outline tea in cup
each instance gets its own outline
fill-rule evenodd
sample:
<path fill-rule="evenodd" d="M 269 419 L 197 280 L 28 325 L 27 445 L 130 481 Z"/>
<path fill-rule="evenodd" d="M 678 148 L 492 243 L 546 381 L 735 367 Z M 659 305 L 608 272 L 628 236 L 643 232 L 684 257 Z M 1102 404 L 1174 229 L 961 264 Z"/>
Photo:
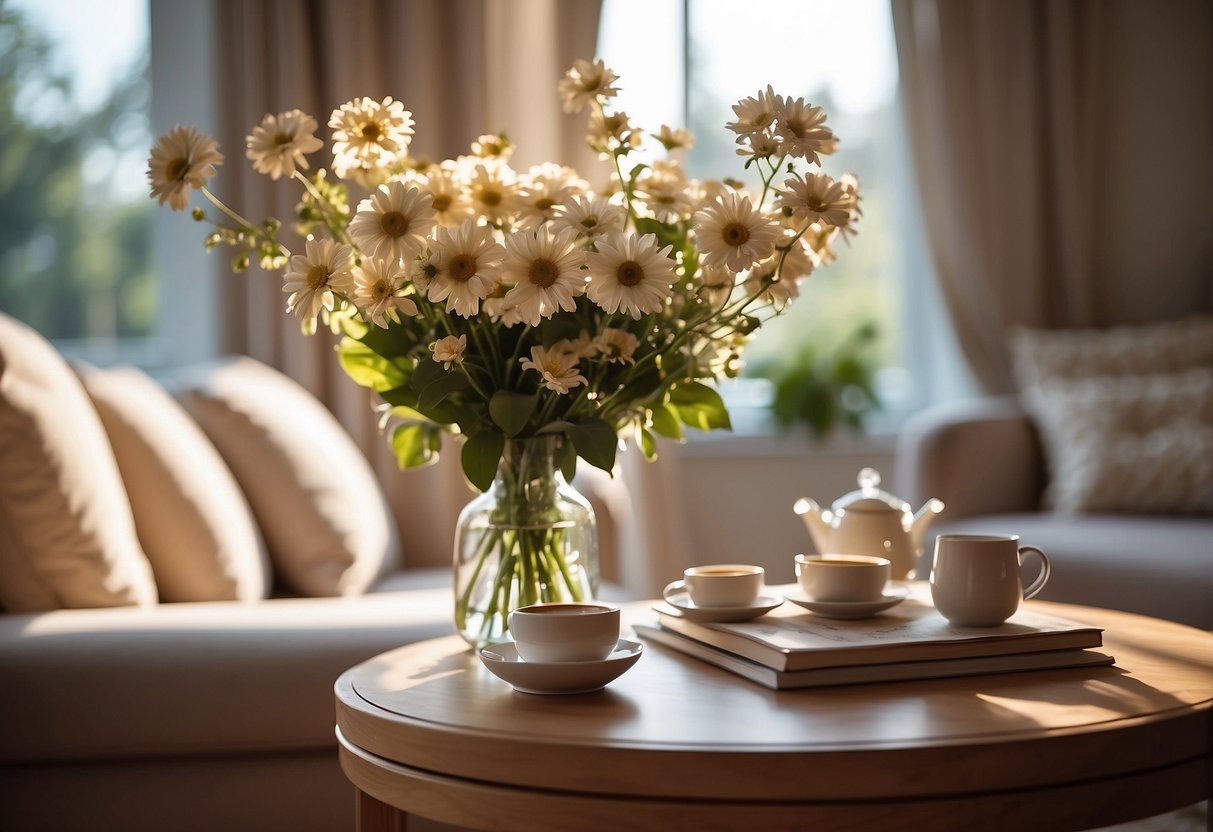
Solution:
<path fill-rule="evenodd" d="M 989 627 L 1001 625 L 1017 611 L 1021 601 L 1035 596 L 1048 580 L 1050 569 L 1048 556 L 1036 546 L 1019 546 L 1019 537 L 1015 535 L 944 534 L 937 538 L 929 583 L 935 608 L 950 622 L 961 626 Z M 1041 571 L 1027 587 L 1023 586 L 1021 576 L 1022 557 L 1024 553 L 1036 554 L 1041 563 Z"/>
<path fill-rule="evenodd" d="M 517 608 L 510 613 L 507 620 L 519 656 L 526 662 L 538 663 L 599 661 L 607 658 L 615 648 L 620 635 L 620 609 L 609 605 L 593 603 L 546 603 Z"/>
<path fill-rule="evenodd" d="M 807 596 L 816 601 L 827 602 L 869 602 L 879 600 L 891 575 L 891 559 L 876 556 L 831 554 L 819 555 L 798 554 L 795 559 L 798 583 Z"/>
<path fill-rule="evenodd" d="M 697 607 L 741 607 L 754 604 L 759 596 L 764 582 L 765 570 L 758 566 L 742 564 L 717 564 L 691 567 L 685 570 L 683 579 L 671 583 L 664 588 L 663 597 L 668 601 L 672 595 L 685 591 Z"/>

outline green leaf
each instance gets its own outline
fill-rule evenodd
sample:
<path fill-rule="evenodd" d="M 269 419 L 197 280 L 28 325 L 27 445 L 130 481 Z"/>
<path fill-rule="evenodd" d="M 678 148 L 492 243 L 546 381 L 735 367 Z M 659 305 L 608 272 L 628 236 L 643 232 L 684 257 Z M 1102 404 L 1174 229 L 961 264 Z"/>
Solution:
<path fill-rule="evenodd" d="M 379 391 L 379 396 L 386 402 L 394 406 L 413 408 L 417 405 L 417 399 L 416 392 L 412 385 L 406 384 L 391 389 Z"/>
<path fill-rule="evenodd" d="M 637 431 L 638 444 L 646 460 L 651 462 L 657 458 L 657 444 L 655 434 L 644 427 L 639 427 Z"/>
<path fill-rule="evenodd" d="M 614 466 L 618 442 L 615 431 L 609 423 L 600 419 L 588 419 L 569 427 L 567 432 L 579 456 L 590 464 L 610 473 Z"/>
<path fill-rule="evenodd" d="M 650 420 L 653 431 L 662 436 L 673 439 L 682 439 L 684 434 L 677 415 L 668 405 L 663 404 L 653 408 L 650 412 Z"/>
<path fill-rule="evenodd" d="M 635 181 L 639 174 L 649 167 L 644 163 L 639 163 L 632 168 L 628 175 L 628 181 Z"/>
<path fill-rule="evenodd" d="M 727 410 L 718 392 L 712 388 L 698 382 L 685 382 L 671 389 L 670 403 L 683 423 L 703 431 L 718 429 L 731 429 L 731 424 Z"/>
<path fill-rule="evenodd" d="M 393 360 L 380 355 L 362 342 L 347 338 L 343 338 L 338 347 L 338 359 L 343 369 L 357 384 L 380 392 L 404 385 L 409 379 L 409 374 Z"/>
<path fill-rule="evenodd" d="M 506 436 L 514 437 L 525 427 L 535 410 L 539 398 L 534 394 L 521 394 L 506 390 L 499 390 L 491 396 L 489 403 L 489 412 L 495 424 L 503 430 Z"/>
<path fill-rule="evenodd" d="M 366 330 L 359 340 L 376 353 L 386 358 L 397 358 L 407 356 L 416 345 L 417 341 L 410 331 L 400 324 L 392 324 L 386 329 L 375 326 L 368 326 L 364 325 Z"/>
<path fill-rule="evenodd" d="M 577 464 L 577 453 L 571 442 L 565 442 L 560 445 L 559 453 L 560 457 L 558 463 L 566 482 L 571 483 L 576 474 Z"/>
<path fill-rule="evenodd" d="M 461 460 L 463 471 L 469 482 L 480 491 L 486 491 L 494 480 L 504 448 L 506 437 L 498 431 L 485 429 L 469 436 L 462 449 Z"/>
<path fill-rule="evenodd" d="M 418 409 L 432 408 L 443 402 L 452 393 L 458 392 L 468 387 L 469 383 L 466 377 L 461 372 L 451 371 L 419 389 L 418 398 Z"/>
<path fill-rule="evenodd" d="M 392 433 L 391 445 L 398 464 L 402 468 L 418 468 L 437 461 L 441 443 L 440 429 L 430 424 L 413 422 L 406 422 L 397 426 Z"/>
<path fill-rule="evenodd" d="M 434 361 L 430 355 L 419 360 L 413 372 L 412 381 L 415 389 L 419 392 L 432 383 L 454 372 L 458 376 L 458 371 L 452 370 L 448 371 L 441 362 Z"/>

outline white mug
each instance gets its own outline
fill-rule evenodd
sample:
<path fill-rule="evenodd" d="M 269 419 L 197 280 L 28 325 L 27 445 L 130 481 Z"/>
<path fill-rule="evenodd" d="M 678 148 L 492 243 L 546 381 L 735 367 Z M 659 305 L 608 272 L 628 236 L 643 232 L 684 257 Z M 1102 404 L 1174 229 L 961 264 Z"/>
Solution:
<path fill-rule="evenodd" d="M 1044 586 L 1049 577 L 1050 565 L 1047 555 L 1037 547 L 1019 545 L 1018 535 L 943 534 L 937 538 L 929 582 L 933 601 L 937 610 L 952 623 L 964 626 L 989 627 L 1001 625 L 1017 611 L 1021 601 L 1035 596 Z M 1035 580 L 1025 588 L 1021 578 L 1022 556 L 1025 552 L 1034 554 L 1040 559 L 1041 569 Z"/>
<path fill-rule="evenodd" d="M 759 596 L 763 585 L 765 572 L 762 567 L 748 564 L 717 564 L 690 567 L 684 571 L 684 578 L 666 585 L 662 596 L 668 601 L 672 595 L 685 591 L 697 607 L 743 607 L 753 604 Z"/>

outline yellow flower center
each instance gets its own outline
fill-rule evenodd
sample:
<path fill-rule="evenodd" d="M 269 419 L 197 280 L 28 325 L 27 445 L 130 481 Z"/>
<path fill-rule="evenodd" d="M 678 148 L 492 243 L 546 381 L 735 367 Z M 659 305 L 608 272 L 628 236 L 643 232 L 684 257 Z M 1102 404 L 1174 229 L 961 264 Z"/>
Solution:
<path fill-rule="evenodd" d="M 408 217 L 398 211 L 392 211 L 382 215 L 380 223 L 383 233 L 394 238 L 399 237 L 407 233 L 410 226 L 410 222 Z"/>
<path fill-rule="evenodd" d="M 806 198 L 807 207 L 812 211 L 817 213 L 821 213 L 827 208 L 827 204 L 818 196 L 813 193 Z"/>
<path fill-rule="evenodd" d="M 171 181 L 178 180 L 183 180 L 189 166 L 188 158 L 180 157 L 172 160 L 166 167 L 166 178 Z"/>
<path fill-rule="evenodd" d="M 553 285 L 556 281 L 559 274 L 556 264 L 549 260 L 541 258 L 533 261 L 528 272 L 528 278 L 531 283 L 542 288 L 547 288 Z"/>
<path fill-rule="evenodd" d="M 447 211 L 451 206 L 453 201 L 451 196 L 447 194 L 435 195 L 432 202 L 432 206 L 435 211 L 441 213 Z"/>
<path fill-rule="evenodd" d="M 306 279 L 309 289 L 316 290 L 322 287 L 327 283 L 330 273 L 327 267 L 322 264 L 312 265 L 307 274 Z"/>
<path fill-rule="evenodd" d="M 598 224 L 598 218 L 593 216 L 587 216 L 580 221 L 580 225 L 587 230 L 593 230 Z"/>
<path fill-rule="evenodd" d="M 477 272 L 477 261 L 472 255 L 466 254 L 460 254 L 452 259 L 449 269 L 450 275 L 452 279 L 460 282 L 465 282 L 472 278 Z"/>
<path fill-rule="evenodd" d="M 635 261 L 629 260 L 621 264 L 617 269 L 616 277 L 619 283 L 624 286 L 631 287 L 637 285 L 643 281 L 645 274 L 643 267 Z"/>
<path fill-rule="evenodd" d="M 484 205 L 491 206 L 497 206 L 502 202 L 503 196 L 501 192 L 493 189 L 485 189 L 481 191 L 480 200 Z"/>
<path fill-rule="evenodd" d="M 382 136 L 382 131 L 379 125 L 373 121 L 364 125 L 361 129 L 361 137 L 369 141 L 376 142 Z"/>
<path fill-rule="evenodd" d="M 381 279 L 373 286 L 371 294 L 373 299 L 377 301 L 381 301 L 392 296 L 393 292 L 391 284 L 387 281 Z"/>
<path fill-rule="evenodd" d="M 542 197 L 535 202 L 535 207 L 541 211 L 546 211 L 552 208 L 556 204 L 554 200 L 549 197 Z"/>
<path fill-rule="evenodd" d="M 724 226 L 721 232 L 722 239 L 727 244 L 735 247 L 740 246 L 747 242 L 750 237 L 750 230 L 744 225 L 737 222 L 733 222 Z"/>
<path fill-rule="evenodd" d="M 290 144 L 293 138 L 292 136 L 284 132 L 278 132 L 273 139 L 273 143 L 275 147 L 281 147 Z"/>

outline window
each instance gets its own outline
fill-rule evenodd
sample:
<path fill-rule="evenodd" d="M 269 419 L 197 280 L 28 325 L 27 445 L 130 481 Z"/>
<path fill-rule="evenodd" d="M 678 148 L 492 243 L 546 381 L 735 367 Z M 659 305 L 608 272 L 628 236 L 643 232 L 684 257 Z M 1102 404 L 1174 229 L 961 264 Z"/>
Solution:
<path fill-rule="evenodd" d="M 771 83 L 777 92 L 824 106 L 842 146 L 837 154 L 823 159 L 823 169 L 834 176 L 853 171 L 861 180 L 864 216 L 853 244 L 839 243 L 839 260 L 801 283 L 801 296 L 783 315 L 766 324 L 746 351 L 747 377 L 727 392 L 734 414 L 746 421 L 738 429 L 770 430 L 763 415 L 773 387 L 750 374 L 751 369 L 790 360 L 807 343 L 820 352 L 833 350 L 866 322 L 876 326 L 879 340 L 870 348 L 884 410 L 868 426 L 879 432 L 894 429 L 906 412 L 921 405 L 931 393 L 926 352 L 935 346 L 924 342 L 921 325 L 929 312 L 932 289 L 913 194 L 908 154 L 897 94 L 897 62 L 889 0 L 833 1 L 749 0 L 742 15 L 735 6 L 703 0 L 651 0 L 643 4 L 606 0 L 598 53 L 622 78 L 618 105 L 643 127 L 655 129 L 661 124 L 686 125 L 697 138 L 686 160 L 691 176 L 744 178 L 728 121 L 735 120 L 731 105 Z M 638 32 L 644 32 L 645 49 L 637 45 Z"/>
<path fill-rule="evenodd" d="M 152 61 L 150 0 L 56 0 L 0 0 L 0 174 L 0 309 L 34 327 L 67 355 L 103 364 L 125 361 L 153 368 L 208 353 L 210 319 L 201 327 L 183 322 L 208 305 L 183 302 L 183 293 L 207 267 L 189 247 L 167 256 L 157 209 L 147 195 L 146 158 L 153 139 L 153 80 L 161 99 L 201 100 L 197 94 L 178 95 L 183 83 L 165 70 L 169 60 Z M 160 25 L 162 50 L 179 62 L 198 28 Z M 158 0 L 157 14 L 179 15 L 191 5 L 181 0 Z M 205 66 L 193 66 L 192 78 L 205 77 Z"/>

